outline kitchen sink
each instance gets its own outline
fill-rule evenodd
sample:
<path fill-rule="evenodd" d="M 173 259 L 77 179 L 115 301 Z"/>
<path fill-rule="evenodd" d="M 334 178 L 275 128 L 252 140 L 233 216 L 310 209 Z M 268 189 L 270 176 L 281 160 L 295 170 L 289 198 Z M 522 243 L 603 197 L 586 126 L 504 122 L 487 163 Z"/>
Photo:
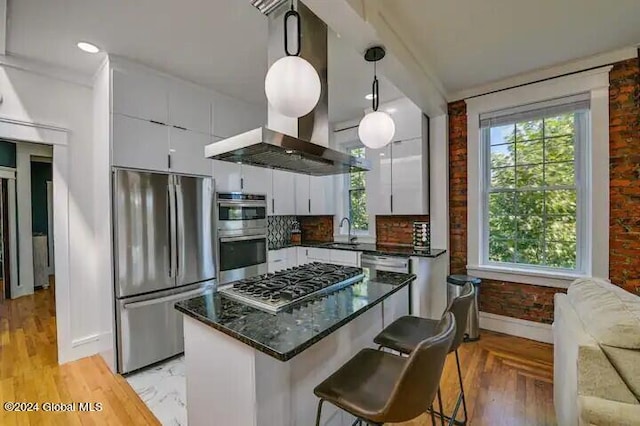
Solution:
<path fill-rule="evenodd" d="M 336 249 L 345 248 L 352 249 L 356 248 L 361 244 L 357 243 L 341 243 L 331 242 L 333 243 L 328 243 L 323 245 L 322 247 L 331 248 L 338 248 Z"/>

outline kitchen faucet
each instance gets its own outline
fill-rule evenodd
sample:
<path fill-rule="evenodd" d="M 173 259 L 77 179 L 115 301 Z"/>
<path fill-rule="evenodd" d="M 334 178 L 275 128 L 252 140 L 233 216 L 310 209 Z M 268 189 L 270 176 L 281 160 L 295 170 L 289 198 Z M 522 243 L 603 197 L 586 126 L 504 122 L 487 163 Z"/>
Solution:
<path fill-rule="evenodd" d="M 342 228 L 344 221 L 347 221 L 348 227 L 348 243 L 356 243 L 354 242 L 358 239 L 357 238 L 356 236 L 351 237 L 351 222 L 349 218 L 348 217 L 344 217 L 341 221 L 339 226 Z"/>

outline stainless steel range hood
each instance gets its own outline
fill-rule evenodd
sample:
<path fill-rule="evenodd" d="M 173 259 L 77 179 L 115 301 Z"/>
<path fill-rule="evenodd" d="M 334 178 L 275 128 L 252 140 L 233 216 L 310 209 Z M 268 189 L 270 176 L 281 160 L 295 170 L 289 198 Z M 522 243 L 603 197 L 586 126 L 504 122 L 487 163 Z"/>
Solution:
<path fill-rule="evenodd" d="M 329 148 L 328 99 L 327 76 L 327 26 L 301 2 L 297 1 L 297 9 L 301 16 L 302 26 L 302 43 L 300 56 L 310 62 L 319 74 L 322 89 L 320 99 L 314 110 L 305 116 L 295 119 L 283 116 L 269 106 L 268 115 L 268 127 L 262 127 L 208 145 L 205 149 L 205 156 L 212 159 L 277 169 L 318 176 L 348 173 L 352 171 L 370 171 L 370 163 L 362 158 L 352 156 Z M 289 1 L 275 0 L 252 0 L 250 2 L 269 17 L 269 63 L 271 64 L 284 55 L 282 42 L 283 36 L 283 16 L 289 5 Z"/>

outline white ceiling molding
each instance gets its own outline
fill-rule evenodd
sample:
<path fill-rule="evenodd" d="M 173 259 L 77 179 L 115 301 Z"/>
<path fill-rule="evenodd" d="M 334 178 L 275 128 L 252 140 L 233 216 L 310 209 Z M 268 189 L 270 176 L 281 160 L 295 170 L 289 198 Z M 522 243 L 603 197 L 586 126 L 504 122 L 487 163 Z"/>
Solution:
<path fill-rule="evenodd" d="M 0 55 L 0 66 L 7 67 L 29 72 L 69 83 L 76 84 L 90 88 L 92 88 L 92 76 L 84 74 L 74 70 L 32 59 L 14 55 Z"/>
<path fill-rule="evenodd" d="M 453 93 L 448 96 L 448 101 L 455 101 L 474 97 L 519 86 L 533 83 L 552 78 L 557 77 L 611 64 L 638 56 L 637 47 L 628 47 L 613 51 L 588 57 L 558 65 L 522 74 L 498 81 Z"/>
<path fill-rule="evenodd" d="M 363 52 L 371 45 L 380 44 L 384 45 L 387 50 L 387 57 L 378 65 L 379 72 L 389 79 L 398 89 L 404 93 L 428 115 L 434 117 L 446 113 L 446 97 L 441 82 L 432 75 L 428 75 L 429 69 L 413 55 L 411 43 L 409 38 L 392 29 L 390 25 L 394 20 L 385 10 L 381 1 L 366 2 L 366 8 L 360 0 L 337 0 L 329 2 L 322 0 L 305 0 L 305 4 L 344 40 L 354 46 L 358 51 Z"/>
<path fill-rule="evenodd" d="M 7 27 L 7 0 L 0 0 L 0 55 L 5 55 L 6 53 Z"/>

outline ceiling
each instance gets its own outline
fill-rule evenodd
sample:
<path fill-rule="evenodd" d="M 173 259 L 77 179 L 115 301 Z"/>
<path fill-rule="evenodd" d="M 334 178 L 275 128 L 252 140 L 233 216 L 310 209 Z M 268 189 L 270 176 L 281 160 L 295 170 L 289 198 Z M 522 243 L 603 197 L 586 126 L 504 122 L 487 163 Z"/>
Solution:
<path fill-rule="evenodd" d="M 108 52 L 120 55 L 253 103 L 266 105 L 263 83 L 267 68 L 267 22 L 265 17 L 244 0 L 8 0 L 8 22 L 7 51 L 12 55 L 25 57 L 72 69 L 90 76 L 96 69 L 102 57 L 81 52 L 75 45 L 78 40 L 93 42 Z M 417 60 L 430 68 L 449 94 L 508 77 L 560 63 L 640 43 L 640 0 L 485 0 L 481 1 L 461 0 L 361 0 L 363 5 L 379 3 L 392 15 L 393 29 Z M 358 118 L 369 104 L 363 96 L 371 91 L 372 67 L 344 40 L 332 33 L 329 39 L 329 111 L 332 122 Z M 380 83 L 381 101 L 390 100 L 403 95 L 383 76 Z"/>
<path fill-rule="evenodd" d="M 617 49 L 640 44 L 640 0 L 484 0 L 480 1 L 462 0 L 395 0 L 391 3 L 385 3 L 389 12 L 394 14 L 395 22 L 402 22 L 402 34 L 413 43 L 414 48 L 433 69 L 449 94 L 527 72 Z"/>
<path fill-rule="evenodd" d="M 267 68 L 267 18 L 249 4 L 249 0 L 107 0 L 8 0 L 8 52 L 13 55 L 26 57 L 73 69 L 92 76 L 102 59 L 101 55 L 85 54 L 75 46 L 78 41 L 83 40 L 96 44 L 105 51 L 135 60 L 157 69 L 212 88 L 229 95 L 266 106 L 263 83 Z M 373 71 L 360 54 L 330 32 L 329 46 L 330 120 L 339 121 L 360 117 L 371 103 L 363 98 L 370 91 Z M 403 95 L 388 82 L 381 77 L 381 100 L 392 100 Z"/>

